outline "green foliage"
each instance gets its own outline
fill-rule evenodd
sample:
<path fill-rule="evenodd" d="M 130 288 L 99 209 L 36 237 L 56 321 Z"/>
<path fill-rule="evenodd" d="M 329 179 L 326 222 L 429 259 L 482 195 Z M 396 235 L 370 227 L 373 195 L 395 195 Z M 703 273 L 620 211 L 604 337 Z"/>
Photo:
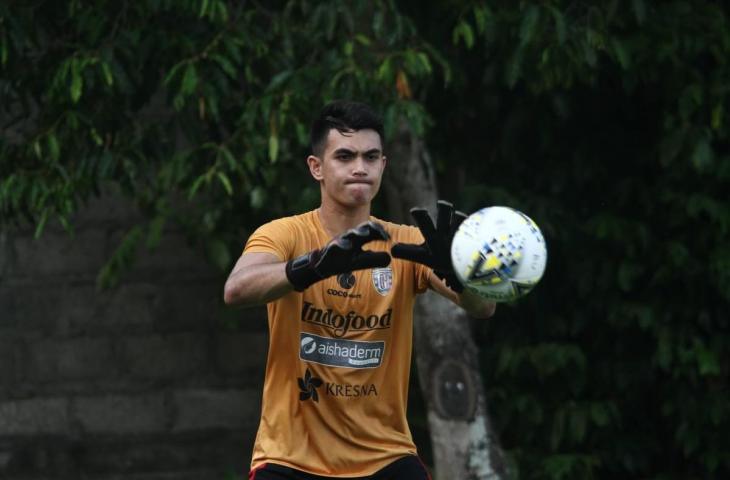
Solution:
<path fill-rule="evenodd" d="M 727 6 L 706 1 L 649 2 L 645 0 L 480 2 L 465 0 L 422 2 L 311 1 L 241 2 L 214 0 L 66 3 L 35 0 L 21 6 L 0 5 L 0 170 L 0 212 L 2 225 L 30 220 L 40 236 L 48 220 L 59 219 L 72 232 L 72 214 L 112 182 L 134 199 L 147 220 L 131 228 L 100 275 L 100 284 L 112 285 L 142 245 L 153 248 L 166 225 L 179 225 L 224 272 L 236 258 L 249 230 L 268 218 L 313 207 L 319 197 L 304 167 L 310 112 L 336 97 L 362 98 L 383 110 L 389 134 L 403 117 L 426 139 L 439 174 L 442 192 L 468 212 L 491 204 L 507 204 L 528 212 L 544 230 L 549 246 L 548 270 L 540 286 L 516 306 L 501 306 L 495 319 L 478 325 L 490 409 L 501 440 L 522 479 L 597 478 L 697 479 L 730 477 L 730 362 L 730 241 L 730 150 L 729 139 L 730 32 Z"/>
<path fill-rule="evenodd" d="M 110 182 L 120 185 L 148 218 L 181 226 L 221 270 L 229 268 L 250 228 L 275 215 L 313 207 L 317 192 L 306 171 L 309 114 L 331 98 L 348 97 L 367 99 L 384 109 L 389 133 L 393 131 L 397 117 L 404 116 L 423 134 L 429 119 L 420 104 L 413 100 L 412 90 L 444 72 L 447 63 L 416 35 L 414 26 L 388 1 L 351 3 L 293 0 L 272 5 L 216 0 L 97 2 L 92 7 L 76 1 L 54 2 L 37 0 L 26 5 L 0 5 L 2 127 L 7 133 L 0 142 L 0 210 L 3 225 L 24 220 L 36 224 L 39 237 L 49 219 L 56 218 L 69 228 L 72 214 Z M 136 230 L 123 241 L 98 278 L 101 285 L 112 285 L 134 258 L 132 243 L 144 233 Z"/>
<path fill-rule="evenodd" d="M 730 474 L 728 364 L 728 246 L 730 146 L 725 112 L 730 104 L 730 34 L 727 9 L 712 2 L 636 2 L 505 2 L 487 7 L 481 2 L 449 2 L 434 14 L 437 24 L 411 10 L 427 39 L 450 38 L 448 58 L 455 64 L 453 87 L 430 96 L 425 106 L 437 121 L 429 143 L 445 180 L 444 188 L 469 211 L 491 204 L 507 204 L 526 211 L 542 226 L 548 242 L 548 269 L 540 286 L 517 306 L 503 306 L 492 321 L 479 326 L 490 410 L 500 430 L 502 442 L 519 467 L 520 478 L 724 478 Z"/>

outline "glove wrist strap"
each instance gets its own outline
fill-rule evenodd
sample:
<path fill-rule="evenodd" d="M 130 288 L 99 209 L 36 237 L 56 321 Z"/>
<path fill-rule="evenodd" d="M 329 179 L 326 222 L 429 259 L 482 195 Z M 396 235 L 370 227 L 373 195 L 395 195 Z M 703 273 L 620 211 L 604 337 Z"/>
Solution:
<path fill-rule="evenodd" d="M 296 291 L 301 292 L 313 284 L 323 279 L 316 271 L 313 266 L 312 257 L 314 252 L 310 252 L 288 261 L 285 268 L 286 275 L 288 280 L 293 286 Z"/>

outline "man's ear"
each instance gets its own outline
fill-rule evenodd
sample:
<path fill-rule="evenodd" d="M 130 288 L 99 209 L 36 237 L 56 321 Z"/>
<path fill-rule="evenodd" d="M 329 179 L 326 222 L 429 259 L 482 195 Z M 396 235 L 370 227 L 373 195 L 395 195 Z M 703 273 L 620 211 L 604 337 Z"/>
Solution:
<path fill-rule="evenodd" d="M 307 156 L 307 163 L 311 174 L 315 180 L 320 181 L 323 179 L 322 170 L 322 160 L 318 157 L 313 155 Z"/>

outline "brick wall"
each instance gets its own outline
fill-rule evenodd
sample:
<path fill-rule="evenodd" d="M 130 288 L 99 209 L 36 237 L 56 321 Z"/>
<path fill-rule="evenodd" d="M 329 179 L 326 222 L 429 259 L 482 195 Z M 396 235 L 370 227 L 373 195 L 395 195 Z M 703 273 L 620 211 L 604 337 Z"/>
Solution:
<path fill-rule="evenodd" d="M 201 255 L 187 247 L 181 235 L 168 232 L 157 249 L 149 253 L 142 249 L 138 263 L 117 288 L 100 292 L 95 287 L 96 274 L 127 226 L 135 219 L 131 209 L 116 197 L 98 199 L 77 218 L 74 237 L 51 225 L 39 240 L 33 240 L 33 231 L 21 228 L 0 233 L 0 478 L 9 480 L 72 479 L 137 480 L 226 480 L 244 477 L 260 410 L 260 394 L 267 346 L 265 310 L 231 310 L 221 307 L 222 277 L 205 263 Z"/>

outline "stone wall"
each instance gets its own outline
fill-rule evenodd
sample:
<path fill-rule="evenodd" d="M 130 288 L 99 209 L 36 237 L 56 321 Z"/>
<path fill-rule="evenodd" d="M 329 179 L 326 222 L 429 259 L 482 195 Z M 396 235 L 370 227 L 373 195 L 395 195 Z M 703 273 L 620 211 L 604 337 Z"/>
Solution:
<path fill-rule="evenodd" d="M 258 421 L 267 341 L 264 309 L 233 310 L 222 307 L 222 276 L 205 263 L 202 255 L 188 247 L 180 234 L 168 233 L 155 251 L 141 250 L 139 260 L 116 288 L 99 292 L 95 286 L 96 276 L 128 226 L 135 220 L 133 210 L 112 197 L 97 200 L 76 219 L 74 236 L 52 225 L 35 241 L 32 230 L 22 228 L 0 232 L 0 478 L 11 480 L 70 479 L 129 480 L 227 480 L 244 478 Z"/>

